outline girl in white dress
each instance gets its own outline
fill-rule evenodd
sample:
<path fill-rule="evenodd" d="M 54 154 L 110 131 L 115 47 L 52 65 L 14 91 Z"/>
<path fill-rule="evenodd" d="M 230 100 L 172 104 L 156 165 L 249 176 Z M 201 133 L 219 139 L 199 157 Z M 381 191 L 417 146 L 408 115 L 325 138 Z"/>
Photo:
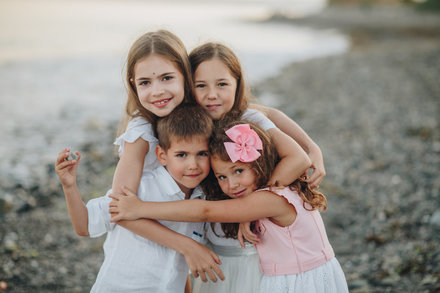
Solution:
<path fill-rule="evenodd" d="M 82 236 L 98 237 L 107 232 L 107 237 L 104 246 L 105 259 L 91 292 L 183 292 L 185 285 L 181 280 L 182 272 L 185 279 L 189 268 L 195 276 L 201 272 L 205 281 L 205 271 L 215 281 L 215 273 L 221 273 L 217 266 L 219 259 L 212 251 L 187 236 L 193 236 L 197 239 L 201 233 L 189 233 L 185 236 L 176 229 L 172 230 L 153 220 L 129 221 L 122 221 L 115 225 L 110 222 L 110 214 L 107 209 L 110 199 L 108 195 L 90 200 L 86 206 L 80 197 L 76 182 L 76 172 L 81 155 L 77 152 L 78 159 L 66 161 L 70 150 L 66 149 L 59 154 L 56 164 L 56 169 L 64 190 L 71 219 L 76 232 Z M 192 80 L 187 52 L 181 40 L 167 30 L 145 33 L 133 43 L 128 55 L 126 80 L 128 92 L 128 97 L 126 106 L 127 122 L 124 133 L 114 142 L 119 146 L 120 158 L 115 171 L 111 192 L 120 192 L 123 185 L 138 192 L 143 199 L 154 199 L 148 194 L 149 186 L 145 186 L 152 170 L 159 166 L 155 152 L 158 143 L 153 126 L 158 118 L 169 115 L 182 102 L 194 101 L 192 94 Z M 155 277 L 160 268 L 169 273 L 161 275 L 160 280 Z M 151 261 L 139 264 L 145 257 Z"/>

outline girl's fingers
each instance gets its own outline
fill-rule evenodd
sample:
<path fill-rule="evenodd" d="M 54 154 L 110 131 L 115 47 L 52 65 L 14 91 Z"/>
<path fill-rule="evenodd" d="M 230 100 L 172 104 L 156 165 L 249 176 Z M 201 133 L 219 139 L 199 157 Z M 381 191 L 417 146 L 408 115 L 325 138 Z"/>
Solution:
<path fill-rule="evenodd" d="M 73 165 L 77 163 L 76 161 L 64 161 L 58 162 L 58 160 L 56 166 L 55 164 L 55 169 L 58 170 L 62 170 Z"/>
<path fill-rule="evenodd" d="M 239 230 L 237 235 L 237 239 L 238 239 L 240 244 L 242 248 L 245 248 L 245 242 L 244 244 L 243 232 L 242 234 L 241 230 Z"/>
<path fill-rule="evenodd" d="M 113 199 L 110 204 L 111 207 L 113 202 L 114 204 L 114 202 L 119 200 L 119 195 L 117 194 L 113 194 L 113 193 L 108 196 Z"/>

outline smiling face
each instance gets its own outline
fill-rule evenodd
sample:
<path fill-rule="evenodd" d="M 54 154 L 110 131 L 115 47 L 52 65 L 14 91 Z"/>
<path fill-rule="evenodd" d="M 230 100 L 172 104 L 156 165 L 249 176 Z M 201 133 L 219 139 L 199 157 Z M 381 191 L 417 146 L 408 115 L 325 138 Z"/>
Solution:
<path fill-rule="evenodd" d="M 137 62 L 134 68 L 134 76 L 132 82 L 134 84 L 139 100 L 143 107 L 159 117 L 163 117 L 167 115 L 184 100 L 184 77 L 174 63 L 160 55 L 156 54 L 151 54 Z"/>
<path fill-rule="evenodd" d="M 203 62 L 198 66 L 194 74 L 195 92 L 196 99 L 199 104 L 206 108 L 213 119 L 219 119 L 231 110 L 234 104 L 237 86 L 237 80 L 232 75 L 227 66 L 218 58 L 214 58 Z"/>
<path fill-rule="evenodd" d="M 156 149 L 156 153 L 158 160 L 167 170 L 181 189 L 187 196 L 190 195 L 192 189 L 198 186 L 202 180 L 206 178 L 210 170 L 210 166 L 208 144 L 208 139 L 203 136 L 194 136 L 187 139 L 176 139 L 175 137 L 171 137 L 171 144 L 167 151 L 159 146 Z"/>
<path fill-rule="evenodd" d="M 257 189 L 255 182 L 256 180 L 256 176 L 254 172 L 250 167 L 250 164 L 243 163 L 238 161 L 234 163 L 230 161 L 224 161 L 214 156 L 211 159 L 211 166 L 217 179 L 221 189 L 227 195 L 232 198 L 236 198 L 247 195 L 251 193 Z"/>

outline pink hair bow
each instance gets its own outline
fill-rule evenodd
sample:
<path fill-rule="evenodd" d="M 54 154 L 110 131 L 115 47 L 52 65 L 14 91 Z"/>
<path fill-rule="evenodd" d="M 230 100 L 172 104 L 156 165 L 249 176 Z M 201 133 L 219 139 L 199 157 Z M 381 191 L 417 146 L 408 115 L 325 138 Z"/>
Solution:
<path fill-rule="evenodd" d="M 224 133 L 234 142 L 225 142 L 224 144 L 227 152 L 232 162 L 240 161 L 246 163 L 254 161 L 262 155 L 256 150 L 262 150 L 262 142 L 258 135 L 255 131 L 250 128 L 249 124 L 240 124 L 231 128 Z"/>

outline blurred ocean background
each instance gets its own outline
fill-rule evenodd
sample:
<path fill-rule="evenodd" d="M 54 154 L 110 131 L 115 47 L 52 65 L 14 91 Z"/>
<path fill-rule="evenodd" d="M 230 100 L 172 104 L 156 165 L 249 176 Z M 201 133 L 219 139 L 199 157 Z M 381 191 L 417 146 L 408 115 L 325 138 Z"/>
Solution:
<path fill-rule="evenodd" d="M 246 76 L 253 84 L 278 72 L 281 67 L 291 62 L 345 52 L 350 44 L 346 36 L 336 31 L 327 29 L 315 29 L 278 23 L 260 23 L 273 15 L 304 16 L 319 12 L 327 5 L 326 0 L 228 1 L 193 0 L 189 1 L 102 1 L 1 0 L 0 5 L 0 115 L 2 119 L 0 126 L 0 155 L 1 159 L 0 176 L 4 178 L 19 178 L 25 182 L 34 178 L 41 172 L 42 162 L 53 161 L 58 151 L 67 146 L 74 148 L 84 143 L 83 126 L 119 120 L 125 104 L 125 91 L 123 83 L 125 59 L 129 48 L 136 38 L 145 32 L 160 29 L 169 29 L 182 39 L 188 50 L 207 41 L 220 41 L 231 47 L 242 61 Z"/>
<path fill-rule="evenodd" d="M 188 1 L 104 0 L 0 0 L 0 292 L 89 292 L 103 259 L 102 246 L 105 236 L 93 239 L 78 236 L 72 228 L 63 194 L 53 167 L 57 153 L 67 145 L 83 153 L 78 179 L 84 201 L 104 194 L 111 184 L 117 157 L 113 143 L 126 100 L 124 84 L 125 59 L 130 45 L 144 32 L 160 29 L 171 30 L 183 40 L 189 50 L 206 41 L 220 41 L 231 47 L 239 56 L 254 93 L 261 103 L 278 108 L 298 122 L 322 149 L 327 175 L 320 186 L 328 200 L 328 209 L 323 215 L 328 237 L 345 273 L 351 293 L 384 292 L 440 292 L 440 0 L 294 0 L 192 0 Z"/>

